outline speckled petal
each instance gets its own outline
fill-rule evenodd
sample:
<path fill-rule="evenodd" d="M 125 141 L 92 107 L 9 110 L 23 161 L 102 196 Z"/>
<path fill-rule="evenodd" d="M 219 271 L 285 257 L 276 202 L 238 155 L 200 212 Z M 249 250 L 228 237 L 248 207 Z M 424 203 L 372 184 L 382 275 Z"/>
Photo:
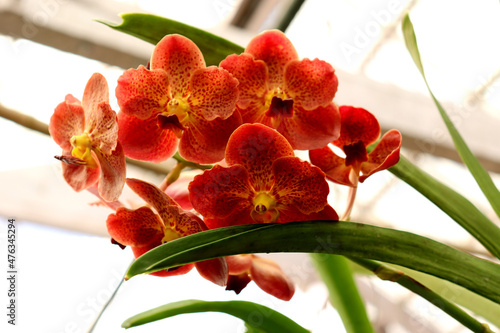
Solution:
<path fill-rule="evenodd" d="M 174 155 L 178 145 L 178 139 L 173 131 L 160 129 L 157 125 L 157 119 L 154 117 L 144 120 L 139 119 L 133 116 L 129 116 L 120 112 L 118 115 L 118 120 L 119 130 L 118 134 L 119 140 L 122 144 L 124 149 L 125 155 L 131 158 L 144 161 L 148 161 L 157 163 L 166 160 Z"/>
<path fill-rule="evenodd" d="M 108 232 L 112 238 L 121 244 L 136 247 L 143 247 L 160 245 L 164 234 L 164 225 L 158 216 L 149 207 L 142 207 L 136 210 L 132 210 L 122 207 L 117 209 L 116 214 L 110 214 L 107 219 L 106 224 Z"/>
<path fill-rule="evenodd" d="M 95 184 L 99 180 L 100 172 L 100 168 L 92 168 L 82 165 L 69 164 L 64 162 L 60 165 L 62 165 L 63 176 L 66 181 L 74 190 L 78 192 L 83 190 Z M 71 156 L 71 151 L 67 151 L 62 154 Z M 92 157 L 97 158 L 94 153 Z"/>
<path fill-rule="evenodd" d="M 216 165 L 212 169 L 204 171 L 201 175 L 195 176 L 193 181 L 189 184 L 190 200 L 195 210 L 199 212 L 204 217 L 208 227 L 211 228 L 206 219 L 222 219 L 231 216 L 235 212 L 243 209 L 248 212 L 248 217 L 252 208 L 252 201 L 254 193 L 249 183 L 247 171 L 241 166 L 237 165 L 227 168 Z"/>
<path fill-rule="evenodd" d="M 402 144 L 402 136 L 400 132 L 396 130 L 389 130 L 382 138 L 375 148 L 368 155 L 368 161 L 361 164 L 361 171 L 363 174 L 359 179 L 361 183 L 368 177 L 374 173 L 391 167 L 399 161 L 401 144 Z"/>
<path fill-rule="evenodd" d="M 324 61 L 316 59 L 312 60 L 306 59 L 292 61 L 287 65 L 285 75 L 285 93 L 294 100 L 294 103 L 299 105 L 306 110 L 312 110 L 320 106 L 325 107 L 331 103 L 337 91 L 338 81 L 333 68 L 330 64 Z"/>
<path fill-rule="evenodd" d="M 322 148 L 339 137 L 341 129 L 340 115 L 337 107 L 334 103 L 330 103 L 327 107 L 319 107 L 314 110 L 307 111 L 297 106 L 294 109 L 293 117 L 289 118 L 283 117 L 277 129 L 290 143 L 293 148 L 297 150 L 306 150 Z"/>
<path fill-rule="evenodd" d="M 94 106 L 95 111 L 90 115 L 91 117 L 86 119 L 86 132 L 90 134 L 93 146 L 97 148 L 105 154 L 110 154 L 116 148 L 118 137 L 118 127 L 117 116 L 109 104 L 105 102 L 102 102 Z"/>
<path fill-rule="evenodd" d="M 339 139 L 333 141 L 333 144 L 341 148 L 342 148 L 346 145 L 350 145 L 355 144 L 360 141 L 364 144 L 365 147 L 375 142 L 380 136 L 381 129 L 377 119 L 368 111 L 362 108 L 357 108 L 350 106 L 340 106 L 339 110 L 341 118 L 341 130 Z"/>
<path fill-rule="evenodd" d="M 242 123 L 240 113 L 234 112 L 230 117 L 224 120 L 220 118 L 216 118 L 212 121 L 208 121 L 196 113 L 190 117 L 190 121 L 182 135 L 178 146 L 179 154 L 186 160 L 201 164 L 211 164 L 221 161 L 224 157 L 226 146 L 231 135 Z"/>
<path fill-rule="evenodd" d="M 105 78 L 102 74 L 98 73 L 94 73 L 87 83 L 84 92 L 82 100 L 82 106 L 85 111 L 85 114 L 87 121 L 93 118 L 95 112 L 99 112 L 98 107 L 101 103 L 109 103 L 109 88 L 107 82 Z"/>
<path fill-rule="evenodd" d="M 278 30 L 270 30 L 262 33 L 253 38 L 244 51 L 253 55 L 255 59 L 262 60 L 266 63 L 269 71 L 269 88 L 272 89 L 279 86 L 283 86 L 284 80 L 285 67 L 290 61 L 298 59 L 298 55 L 294 47 L 285 34 Z"/>
<path fill-rule="evenodd" d="M 85 120 L 84 111 L 78 100 L 71 95 L 67 95 L 64 102 L 61 103 L 56 107 L 54 112 L 50 119 L 49 128 L 50 134 L 56 143 L 64 150 L 71 150 L 72 146 L 70 140 L 73 136 L 82 134 L 85 127 Z"/>
<path fill-rule="evenodd" d="M 226 164 L 231 165 L 241 164 L 248 172 L 251 183 L 256 191 L 269 190 L 272 185 L 272 164 L 277 158 L 285 156 L 294 156 L 294 152 L 288 141 L 280 134 L 276 131 L 266 126 L 259 124 L 244 124 L 237 129 L 231 136 L 228 142 L 226 150 Z"/>
<path fill-rule="evenodd" d="M 191 92 L 187 100 L 190 106 L 191 112 L 201 115 L 205 120 L 210 121 L 216 118 L 226 119 L 232 115 L 235 109 L 236 103 L 239 94 L 238 89 L 238 80 L 233 77 L 229 72 L 224 69 L 211 66 L 212 67 L 199 69 L 194 72 L 191 78 L 191 84 L 190 88 Z"/>
<path fill-rule="evenodd" d="M 148 70 L 142 65 L 135 69 L 130 69 L 125 71 L 118 79 L 118 83 L 115 91 L 117 100 L 122 112 L 130 116 L 134 116 L 143 119 L 148 119 L 154 114 L 162 112 L 171 97 L 170 93 L 169 78 L 166 72 L 160 69 L 154 70 Z"/>
<path fill-rule="evenodd" d="M 337 183 L 344 185 L 350 186 L 354 186 L 354 185 L 349 176 L 353 167 L 345 165 L 345 159 L 340 157 L 334 153 L 330 147 L 323 147 L 325 148 L 310 150 L 309 153 L 309 157 L 312 164 L 320 168 L 326 175 L 328 179 Z"/>
<path fill-rule="evenodd" d="M 118 142 L 114 151 L 109 155 L 97 150 L 94 151 L 100 166 L 101 174 L 99 179 L 98 190 L 103 199 L 111 202 L 119 199 L 125 183 L 126 169 L 125 155 L 121 144 Z"/>
<path fill-rule="evenodd" d="M 271 192 L 277 200 L 277 209 L 284 207 L 292 206 L 296 208 L 303 214 L 308 214 L 322 210 L 327 204 L 327 197 L 329 193 L 329 187 L 324 174 L 319 168 L 312 166 L 308 161 L 302 161 L 296 157 L 283 157 L 276 160 L 273 164 L 273 173 L 275 182 Z"/>
<path fill-rule="evenodd" d="M 264 291 L 282 300 L 289 301 L 293 296 L 295 291 L 295 287 L 292 280 L 284 273 L 276 262 L 260 257 L 254 256 L 250 273 L 253 281 Z"/>
<path fill-rule="evenodd" d="M 175 226 L 175 221 L 169 219 L 170 213 L 167 211 L 171 208 L 168 206 L 178 206 L 169 196 L 154 185 L 144 181 L 138 179 L 132 178 L 127 178 L 126 182 L 129 187 L 147 203 L 153 207 L 158 213 L 166 226 L 173 227 Z"/>
<path fill-rule="evenodd" d="M 165 36 L 156 46 L 151 57 L 151 69 L 163 69 L 166 73 L 171 83 L 171 93 L 173 98 L 186 98 L 189 94 L 189 88 L 191 76 L 197 69 L 206 67 L 205 62 L 202 54 L 198 47 L 190 40 L 186 37 L 174 34 Z"/>
<path fill-rule="evenodd" d="M 263 107 L 265 103 L 264 99 L 267 92 L 267 88 L 268 72 L 266 64 L 261 60 L 255 60 L 251 54 L 245 53 L 238 55 L 234 54 L 229 56 L 221 62 L 220 67 L 224 68 L 230 72 L 239 82 L 238 88 L 240 93 L 237 106 L 244 109 L 249 106 L 249 104 L 258 100 Z"/>

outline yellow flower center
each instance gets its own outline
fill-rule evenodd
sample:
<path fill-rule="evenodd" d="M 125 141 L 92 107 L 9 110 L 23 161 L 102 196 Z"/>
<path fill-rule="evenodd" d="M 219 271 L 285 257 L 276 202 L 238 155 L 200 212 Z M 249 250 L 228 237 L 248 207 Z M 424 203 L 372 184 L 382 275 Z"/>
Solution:
<path fill-rule="evenodd" d="M 166 228 L 165 231 L 164 236 L 162 240 L 162 244 L 176 239 L 182 237 L 177 232 L 170 228 Z"/>
<path fill-rule="evenodd" d="M 276 207 L 276 199 L 270 194 L 266 191 L 261 191 L 255 196 L 253 200 L 253 204 L 254 208 L 251 213 L 251 217 L 258 223 L 271 223 L 276 221 L 279 217 L 279 213 Z"/>
<path fill-rule="evenodd" d="M 74 147 L 72 151 L 72 156 L 82 160 L 86 162 L 85 166 L 89 167 L 94 168 L 98 167 L 98 164 L 92 156 L 91 152 L 92 148 L 92 143 L 90 137 L 88 133 L 84 133 L 77 136 L 73 136 L 70 140 L 71 145 Z"/>
<path fill-rule="evenodd" d="M 180 138 L 184 129 L 184 125 L 188 122 L 189 118 L 189 114 L 188 112 L 190 108 L 188 103 L 184 99 L 180 98 L 172 98 L 167 104 L 166 108 L 166 112 L 164 112 L 160 115 L 158 124 L 162 128 L 171 130 Z"/>

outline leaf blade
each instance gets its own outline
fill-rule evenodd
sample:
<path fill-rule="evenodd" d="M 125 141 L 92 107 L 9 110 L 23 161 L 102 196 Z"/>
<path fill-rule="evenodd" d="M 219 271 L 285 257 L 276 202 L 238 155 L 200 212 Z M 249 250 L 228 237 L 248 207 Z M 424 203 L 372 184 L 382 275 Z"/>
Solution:
<path fill-rule="evenodd" d="M 236 254 L 247 253 L 292 252 L 338 254 L 375 260 L 396 264 L 436 276 L 462 286 L 495 302 L 500 303 L 500 265 L 481 259 L 427 238 L 412 233 L 351 222 L 312 221 L 279 224 L 234 226 L 206 231 L 178 239 L 155 248 L 134 261 L 127 273 L 128 278 L 138 274 L 148 273 L 197 261 Z M 213 241 L 216 237 L 221 237 L 221 241 Z M 178 248 L 183 248 L 183 252 L 178 252 Z M 211 241 L 205 242 L 208 237 Z"/>
<path fill-rule="evenodd" d="M 425 75 L 412 22 L 407 14 L 403 20 L 402 26 L 403 34 L 406 46 L 415 64 L 419 70 L 424 80 L 428 90 L 452 138 L 457 151 L 464 163 L 470 171 L 479 186 L 495 212 L 500 218 L 500 192 L 495 185 L 489 174 L 482 166 L 467 145 L 444 109 L 431 90 Z"/>
<path fill-rule="evenodd" d="M 289 318 L 274 310 L 262 305 L 245 301 L 215 301 L 186 300 L 167 304 L 144 312 L 129 318 L 123 322 L 122 327 L 127 328 L 133 327 L 181 314 L 204 312 L 222 312 L 239 318 L 245 321 L 247 325 L 260 331 L 270 333 L 279 332 L 302 333 L 306 333 L 310 332 Z M 259 315 L 259 321 L 252 320 L 256 314 Z"/>
<path fill-rule="evenodd" d="M 207 66 L 217 65 L 230 54 L 236 53 L 238 54 L 243 52 L 244 48 L 225 39 L 205 31 L 177 21 L 154 15 L 139 13 L 126 13 L 120 15 L 122 19 L 122 23 L 116 23 L 105 20 L 95 20 L 113 29 L 141 39 L 155 45 L 167 34 L 180 34 L 190 39 L 199 47 L 205 58 Z"/>

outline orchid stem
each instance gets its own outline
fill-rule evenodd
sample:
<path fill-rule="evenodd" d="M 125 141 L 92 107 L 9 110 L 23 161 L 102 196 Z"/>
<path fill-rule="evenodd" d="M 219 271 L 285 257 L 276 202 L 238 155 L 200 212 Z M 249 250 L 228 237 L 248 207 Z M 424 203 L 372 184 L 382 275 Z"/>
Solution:
<path fill-rule="evenodd" d="M 172 170 L 167 175 L 159 186 L 159 188 L 163 191 L 165 191 L 169 185 L 176 181 L 179 177 L 182 171 L 185 167 L 187 167 L 186 163 L 182 162 L 178 162 Z"/>
<path fill-rule="evenodd" d="M 353 208 L 356 196 L 357 190 L 357 186 L 353 187 L 349 187 L 348 200 L 346 209 L 340 220 L 345 221 L 346 221 L 350 220 L 350 216 Z"/>
<path fill-rule="evenodd" d="M 126 271 L 123 275 L 122 279 L 121 279 L 111 295 L 99 312 L 97 316 L 94 321 L 89 328 L 86 333 L 92 333 L 97 324 L 101 317 L 104 312 L 110 304 L 114 298 L 122 284 L 125 279 L 125 277 L 127 270 Z M 134 261 L 133 259 L 132 262 Z"/>

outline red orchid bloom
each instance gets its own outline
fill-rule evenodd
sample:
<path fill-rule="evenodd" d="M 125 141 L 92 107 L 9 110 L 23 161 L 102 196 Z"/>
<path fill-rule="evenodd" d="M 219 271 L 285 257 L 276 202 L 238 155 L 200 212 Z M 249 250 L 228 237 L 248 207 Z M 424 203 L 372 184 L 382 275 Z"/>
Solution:
<path fill-rule="evenodd" d="M 294 152 L 288 141 L 275 130 L 260 124 L 243 124 L 231 136 L 227 146 L 225 158 L 228 168 L 217 165 L 194 178 L 189 186 L 190 198 L 193 208 L 204 216 L 207 227 L 212 228 L 241 224 L 281 222 L 287 222 L 319 219 L 338 220 L 337 214 L 327 203 L 329 188 L 323 172 L 309 163 L 294 156 Z"/>
<path fill-rule="evenodd" d="M 121 109 L 119 116 L 119 137 L 127 156 L 139 160 L 158 162 L 165 160 L 173 155 L 178 147 L 180 156 L 190 161 L 205 164 L 214 163 L 223 159 L 225 146 L 230 135 L 241 123 L 241 117 L 234 107 L 238 97 L 238 82 L 227 70 L 213 66 L 207 68 L 202 53 L 192 41 L 180 35 L 167 35 L 156 45 L 150 61 L 150 70 L 140 65 L 138 69 L 129 69 L 119 78 L 116 90 L 116 96 Z"/>
<path fill-rule="evenodd" d="M 278 130 L 291 144 L 294 149 L 305 150 L 320 148 L 339 137 L 340 129 L 340 120 L 338 108 L 332 101 L 337 91 L 338 81 L 333 68 L 330 64 L 317 59 L 311 60 L 307 59 L 299 60 L 297 53 L 289 39 L 281 32 L 277 30 L 271 30 L 260 34 L 252 39 L 242 54 L 238 55 L 231 55 L 221 62 L 220 66 L 233 74 L 239 81 L 240 96 L 238 100 L 237 107 L 240 112 L 245 123 L 261 123 Z"/>
<path fill-rule="evenodd" d="M 76 191 L 84 190 L 98 183 L 98 191 L 101 197 L 107 201 L 114 201 L 118 199 L 124 186 L 126 169 L 125 156 L 121 145 L 118 141 L 118 126 L 116 113 L 110 108 L 108 86 L 105 78 L 100 73 L 94 73 L 87 84 L 81 102 L 70 94 L 66 96 L 65 101 L 58 105 L 50 120 L 49 131 L 53 139 L 63 150 L 63 155 L 55 157 L 62 161 L 63 176 L 69 185 Z"/>
<path fill-rule="evenodd" d="M 369 153 L 367 153 L 367 147 L 375 142 L 379 139 L 381 132 L 380 126 L 377 120 L 371 113 L 364 109 L 350 106 L 340 106 L 341 122 L 341 133 L 339 138 L 331 143 L 340 148 L 345 154 L 345 158 L 340 157 L 333 152 L 331 148 L 327 146 L 323 148 L 309 151 L 309 156 L 312 163 L 322 169 L 326 174 L 328 179 L 340 184 L 356 187 L 358 182 L 362 182 L 368 177 L 374 173 L 388 168 L 396 164 L 399 160 L 399 155 L 402 141 L 402 137 L 400 132 L 396 130 L 391 130 L 386 133 L 374 149 Z"/>
<path fill-rule="evenodd" d="M 264 291 L 282 300 L 287 301 L 293 297 L 295 290 L 294 284 L 291 280 L 281 269 L 277 263 L 271 260 L 260 257 L 253 254 L 245 254 L 241 255 L 235 255 L 226 257 L 229 269 L 229 279 L 225 290 L 232 290 L 239 294 L 247 285 L 252 280 Z"/>
<path fill-rule="evenodd" d="M 109 214 L 106 224 L 108 231 L 114 243 L 124 246 L 130 246 L 136 258 L 148 251 L 166 242 L 202 231 L 207 229 L 202 220 L 192 213 L 185 211 L 174 201 L 156 186 L 137 179 L 127 179 L 127 185 L 157 212 L 146 206 L 133 210 L 122 207 L 118 208 L 115 214 Z M 228 270 L 226 261 L 222 258 L 217 258 L 182 266 L 173 270 L 165 270 L 150 274 L 158 276 L 169 276 L 185 274 L 195 267 L 203 277 L 221 286 L 225 286 L 228 278 Z"/>

